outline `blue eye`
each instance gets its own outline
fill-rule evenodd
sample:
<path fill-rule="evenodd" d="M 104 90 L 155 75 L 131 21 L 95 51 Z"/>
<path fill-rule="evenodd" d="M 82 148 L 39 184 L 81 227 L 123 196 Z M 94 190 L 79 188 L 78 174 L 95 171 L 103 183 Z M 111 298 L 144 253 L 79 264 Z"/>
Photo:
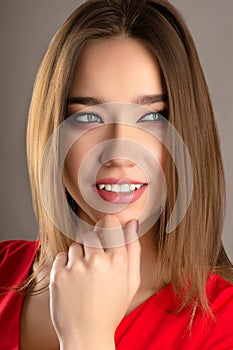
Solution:
<path fill-rule="evenodd" d="M 163 121 L 167 120 L 167 115 L 166 111 L 161 112 L 153 111 L 154 112 L 150 112 L 140 118 L 137 122 L 165 122 Z"/>
<path fill-rule="evenodd" d="M 97 114 L 93 113 L 77 113 L 72 116 L 71 117 L 72 122 L 81 123 L 98 123 L 102 124 L 103 122 L 103 121 Z"/>

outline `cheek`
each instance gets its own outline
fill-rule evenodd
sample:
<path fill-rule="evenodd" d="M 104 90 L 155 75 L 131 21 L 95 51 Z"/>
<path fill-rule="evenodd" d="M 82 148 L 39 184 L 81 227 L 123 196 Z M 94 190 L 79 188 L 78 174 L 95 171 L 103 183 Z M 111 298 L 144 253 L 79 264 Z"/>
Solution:
<path fill-rule="evenodd" d="M 71 148 L 68 153 L 65 160 L 64 165 L 64 169 L 65 181 L 66 185 L 71 182 L 73 183 L 77 183 L 78 175 L 79 170 L 83 159 L 84 159 L 85 155 L 87 152 L 87 150 L 84 143 L 82 142 L 76 142 Z"/>
<path fill-rule="evenodd" d="M 77 139 L 70 148 L 65 159 L 64 166 L 64 171 L 68 178 L 74 181 L 75 177 L 77 182 L 78 173 L 83 160 L 88 153 L 93 148 L 101 141 L 98 136 L 99 132 L 99 128 L 96 130 L 90 130 L 86 132 L 88 130 L 81 130 L 86 133 L 78 137 L 79 134 L 74 127 L 71 134 L 67 133 L 67 143 L 72 142 L 72 139 Z"/>
<path fill-rule="evenodd" d="M 163 170 L 164 168 L 165 162 L 166 148 L 159 140 L 155 140 L 155 138 L 151 138 L 149 137 L 146 139 L 144 139 L 144 143 L 142 145 L 147 148 L 147 149 L 153 156 L 154 161 L 160 165 Z"/>
<path fill-rule="evenodd" d="M 166 158 L 166 150 L 165 146 L 160 144 L 159 160 L 160 163 L 163 170 L 164 170 Z"/>

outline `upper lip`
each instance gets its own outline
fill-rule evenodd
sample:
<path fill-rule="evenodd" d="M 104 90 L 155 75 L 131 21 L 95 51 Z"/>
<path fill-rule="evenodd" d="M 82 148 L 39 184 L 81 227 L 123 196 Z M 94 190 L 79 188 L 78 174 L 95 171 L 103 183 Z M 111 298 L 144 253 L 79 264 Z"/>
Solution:
<path fill-rule="evenodd" d="M 96 182 L 97 186 L 99 184 L 147 184 L 147 183 L 143 181 L 139 181 L 127 178 L 116 178 L 110 177 L 112 178 L 104 178 L 97 181 Z"/>

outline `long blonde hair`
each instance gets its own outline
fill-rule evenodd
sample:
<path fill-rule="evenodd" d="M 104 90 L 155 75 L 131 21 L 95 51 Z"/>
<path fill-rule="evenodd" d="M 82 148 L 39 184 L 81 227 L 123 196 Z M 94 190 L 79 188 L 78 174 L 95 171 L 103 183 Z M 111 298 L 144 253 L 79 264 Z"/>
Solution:
<path fill-rule="evenodd" d="M 41 200 L 39 173 L 46 142 L 52 133 L 65 118 L 70 86 L 75 65 L 80 51 L 88 40 L 109 37 L 126 37 L 138 39 L 151 50 L 158 62 L 163 76 L 168 98 L 169 120 L 175 127 L 184 140 L 191 158 L 194 176 L 193 196 L 185 217 L 172 234 L 166 234 L 165 228 L 175 203 L 178 187 L 175 167 L 169 156 L 165 165 L 165 171 L 168 190 L 166 204 L 159 221 L 158 248 L 158 261 L 157 278 L 162 280 L 167 270 L 169 271 L 169 279 L 177 293 L 183 301 L 183 306 L 189 304 L 202 306 L 208 310 L 208 303 L 205 292 L 206 280 L 210 272 L 216 272 L 233 283 L 232 268 L 223 248 L 221 237 L 225 212 L 225 182 L 220 150 L 220 144 L 207 87 L 193 40 L 180 14 L 167 0 L 88 0 L 73 12 L 54 37 L 43 60 L 36 79 L 30 110 L 27 135 L 27 148 L 28 164 L 35 212 L 39 223 L 39 237 L 41 244 L 37 268 L 26 283 L 26 285 L 34 281 L 38 273 L 46 266 L 51 266 L 58 251 L 67 251 L 71 241 L 58 230 L 46 214 Z"/>

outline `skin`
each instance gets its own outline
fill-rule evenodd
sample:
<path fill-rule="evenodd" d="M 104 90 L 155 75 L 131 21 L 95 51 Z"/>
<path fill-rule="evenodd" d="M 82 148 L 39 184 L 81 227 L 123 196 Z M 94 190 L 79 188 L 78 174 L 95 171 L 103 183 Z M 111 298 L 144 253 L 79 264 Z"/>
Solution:
<path fill-rule="evenodd" d="M 155 284 L 154 275 L 156 268 L 156 227 L 151 228 L 144 236 L 137 239 L 136 221 L 145 205 L 148 193 L 144 192 L 140 199 L 115 215 L 108 215 L 93 209 L 81 199 L 79 186 L 75 177 L 87 150 L 87 142 L 83 136 L 71 149 L 66 159 L 66 165 L 65 182 L 67 187 L 80 206 L 79 216 L 86 221 L 105 228 L 118 227 L 118 233 L 124 237 L 126 242 L 133 241 L 123 246 L 114 248 L 98 249 L 75 243 L 71 245 L 68 253 L 59 253 L 53 265 L 50 277 L 50 291 L 31 297 L 26 297 L 24 302 L 21 319 L 21 349 L 59 349 L 59 342 L 62 349 L 66 350 L 78 348 L 89 350 L 96 348 L 107 349 L 114 349 L 114 332 L 121 319 L 153 294 L 164 285 L 165 280 Z M 75 69 L 70 96 L 90 96 L 110 102 L 134 102 L 135 96 L 142 95 L 164 94 L 160 71 L 153 56 L 139 41 L 127 38 L 96 39 L 90 41 L 82 51 Z M 163 148 L 160 142 L 141 129 L 136 130 L 132 127 L 120 125 L 116 126 L 109 125 L 104 127 L 104 131 L 99 137 L 95 130 L 91 131 L 92 135 L 89 139 L 88 148 L 93 147 L 100 142 L 116 137 L 121 137 L 147 145 L 158 161 L 163 165 Z M 127 160 L 115 158 L 100 167 L 97 178 L 108 177 L 122 177 L 135 178 L 144 181 L 144 174 L 136 164 Z M 161 111 L 166 108 L 165 102 L 161 101 L 146 106 L 152 110 Z M 72 115 L 86 106 L 78 104 L 69 104 L 68 109 L 68 115 Z M 93 235 L 101 246 L 101 241 L 97 234 Z"/>
<path fill-rule="evenodd" d="M 164 94 L 160 72 L 154 58 L 146 48 L 142 47 L 142 43 L 129 39 L 94 40 L 87 45 L 82 52 L 75 69 L 73 81 L 69 97 L 80 97 L 93 96 L 97 99 L 109 102 L 123 102 L 130 103 L 135 100 L 135 96 L 141 95 Z M 79 217 L 90 223 L 95 223 L 103 217 L 103 213 L 91 207 L 82 198 L 77 177 L 80 166 L 87 153 L 97 145 L 110 139 L 122 138 L 134 142 L 147 148 L 152 153 L 159 163 L 163 164 L 163 146 L 155 137 L 144 130 L 146 125 L 153 128 L 152 123 L 138 123 L 138 128 L 124 124 L 109 124 L 99 127 L 99 123 L 91 124 L 95 126 L 85 134 L 73 145 L 66 158 L 66 187 L 75 199 L 79 206 Z M 146 176 L 137 164 L 129 159 L 114 158 L 101 165 L 94 153 L 90 161 L 93 166 L 89 172 L 94 172 L 98 167 L 97 180 L 110 177 L 121 178 L 126 177 L 143 182 L 147 182 Z M 122 226 L 129 221 L 139 217 L 145 206 L 148 194 L 146 190 L 139 200 L 116 214 Z M 85 106 L 76 103 L 68 105 L 67 116 L 81 111 Z M 165 109 L 165 102 L 146 105 L 148 109 L 160 111 Z M 113 143 L 112 148 L 105 149 L 100 156 L 107 154 L 110 158 L 112 153 L 117 153 L 117 145 Z M 87 129 L 91 126 L 82 124 L 79 128 Z M 141 69 L 139 62 L 147 61 Z M 153 196 L 158 198 L 158 190 Z M 83 189 L 86 183 L 82 183 Z"/>

